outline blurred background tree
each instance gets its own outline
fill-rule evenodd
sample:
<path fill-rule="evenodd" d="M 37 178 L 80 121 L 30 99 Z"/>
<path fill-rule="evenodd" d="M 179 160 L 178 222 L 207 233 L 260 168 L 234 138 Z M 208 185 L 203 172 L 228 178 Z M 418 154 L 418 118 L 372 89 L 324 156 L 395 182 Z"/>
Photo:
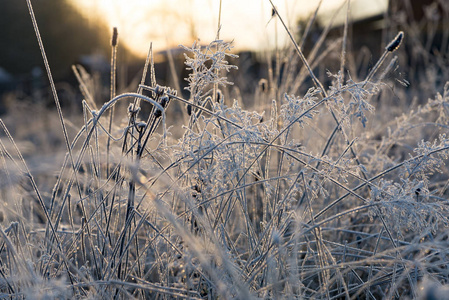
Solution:
<path fill-rule="evenodd" d="M 67 76 L 73 63 L 79 60 L 82 55 L 89 55 L 95 52 L 108 56 L 109 48 L 110 30 L 99 24 L 90 23 L 65 0 L 58 1 L 50 0 L 41 0 L 33 5 L 47 53 L 52 72 L 55 79 Z M 27 74 L 36 67 L 43 67 L 42 59 L 35 36 L 25 1 L 0 1 L 0 39 L 2 46 L 0 50 L 0 66 L 13 76 L 22 76 Z"/>

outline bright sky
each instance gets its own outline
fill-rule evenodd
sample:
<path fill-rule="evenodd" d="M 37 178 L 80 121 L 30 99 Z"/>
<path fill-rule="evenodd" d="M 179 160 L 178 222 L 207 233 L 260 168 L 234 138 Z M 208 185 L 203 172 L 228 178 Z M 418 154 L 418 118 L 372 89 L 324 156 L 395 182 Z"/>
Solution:
<path fill-rule="evenodd" d="M 110 27 L 118 26 L 119 41 L 126 44 L 129 49 L 139 56 L 145 56 L 151 41 L 155 50 L 162 50 L 168 47 L 176 47 L 180 44 L 189 45 L 198 38 L 205 43 L 212 41 L 216 36 L 217 30 L 220 0 L 71 0 L 73 5 L 91 21 L 100 20 Z M 220 38 L 229 41 L 234 40 L 233 44 L 237 49 L 258 50 L 274 47 L 276 27 L 278 31 L 278 45 L 283 45 L 287 39 L 285 32 L 271 17 L 271 6 L 269 0 L 222 0 L 222 6 Z M 299 17 L 308 17 L 317 7 L 319 0 L 272 0 L 284 20 L 292 26 Z M 351 0 L 351 7 L 363 14 L 377 13 L 386 7 L 388 0 Z M 344 0 L 322 0 L 322 12 L 329 12 L 342 5 Z"/>

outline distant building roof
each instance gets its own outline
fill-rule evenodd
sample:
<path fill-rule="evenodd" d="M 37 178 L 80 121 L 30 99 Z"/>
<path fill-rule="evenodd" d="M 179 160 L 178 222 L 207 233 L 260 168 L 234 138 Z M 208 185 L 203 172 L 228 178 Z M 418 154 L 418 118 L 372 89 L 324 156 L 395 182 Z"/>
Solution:
<path fill-rule="evenodd" d="M 349 16 L 351 22 L 356 22 L 368 19 L 374 19 L 378 17 L 382 17 L 387 10 L 389 5 L 387 0 L 351 0 L 350 3 Z M 318 20 L 322 26 L 327 26 L 331 22 L 334 15 L 335 14 L 332 27 L 338 27 L 344 24 L 346 19 L 347 9 L 347 5 L 345 0 L 340 8 L 336 14 L 336 9 L 328 10 L 324 10 L 318 14 Z"/>

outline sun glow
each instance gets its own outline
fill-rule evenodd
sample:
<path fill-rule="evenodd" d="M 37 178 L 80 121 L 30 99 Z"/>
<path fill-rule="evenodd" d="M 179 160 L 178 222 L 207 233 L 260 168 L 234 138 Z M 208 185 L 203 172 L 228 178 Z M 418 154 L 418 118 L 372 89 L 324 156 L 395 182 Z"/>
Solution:
<path fill-rule="evenodd" d="M 159 50 L 176 47 L 180 44 L 190 45 L 193 41 L 198 39 L 208 42 L 217 37 L 220 0 L 70 0 L 75 7 L 92 22 L 102 22 L 109 27 L 118 27 L 120 40 L 137 56 L 145 56 L 151 41 L 154 49 Z M 269 1 L 251 0 L 222 0 L 220 38 L 229 41 L 233 40 L 235 48 L 249 50 L 262 50 L 284 45 L 287 41 L 286 33 L 275 20 L 271 18 L 271 7 Z M 298 18 L 304 18 L 310 15 L 317 7 L 319 0 L 298 1 L 292 0 L 273 0 L 281 15 L 294 31 L 298 28 L 294 25 Z M 323 0 L 322 9 L 329 11 L 342 5 L 343 0 Z M 388 0 L 352 0 L 353 3 L 362 1 L 384 7 Z"/>

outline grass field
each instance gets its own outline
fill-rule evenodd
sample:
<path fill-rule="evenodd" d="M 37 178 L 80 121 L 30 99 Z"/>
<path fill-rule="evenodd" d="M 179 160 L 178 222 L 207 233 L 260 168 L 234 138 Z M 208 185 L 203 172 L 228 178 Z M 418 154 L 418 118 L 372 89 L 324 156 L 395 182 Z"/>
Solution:
<path fill-rule="evenodd" d="M 150 50 L 140 84 L 125 93 L 116 93 L 116 31 L 112 36 L 111 80 L 108 103 L 99 103 L 92 77 L 79 66 L 73 67 L 84 99 L 78 103 L 84 113 L 70 121 L 61 108 L 31 5 L 27 0 L 49 77 L 55 108 L 42 121 L 30 116 L 40 113 L 36 107 L 15 105 L 16 109 L 27 113 L 22 120 L 11 111 L 5 118 L 18 135 L 39 141 L 41 150 L 28 150 L 26 138 L 15 141 L 4 121 L 0 119 L 0 195 L 2 202 L 0 240 L 0 294 L 1 298 L 54 299 L 76 298 L 107 299 L 284 299 L 447 299 L 449 268 L 449 202 L 449 170 L 445 164 L 449 155 L 449 71 L 447 43 L 449 28 L 442 25 L 449 8 L 441 1 L 426 10 L 425 24 L 395 18 L 385 34 L 390 37 L 379 60 L 370 66 L 359 65 L 349 51 L 348 24 L 343 27 L 341 37 L 334 40 L 327 37 L 326 28 L 306 56 L 301 43 L 292 33 L 291 47 L 271 53 L 266 78 L 260 78 L 253 93 L 241 94 L 227 77 L 229 72 L 238 73 L 231 44 L 218 39 L 205 46 L 184 46 L 187 70 L 187 97 L 176 87 L 158 86 Z M 334 70 L 322 65 L 337 56 L 339 64 Z M 58 133 L 63 144 L 58 149 L 51 140 Z M 283 19 L 273 7 L 273 13 L 282 27 Z M 300 41 L 305 41 L 311 27 L 307 26 Z M 431 41 L 441 39 L 438 50 Z M 44 157 L 33 152 L 48 153 Z"/>

